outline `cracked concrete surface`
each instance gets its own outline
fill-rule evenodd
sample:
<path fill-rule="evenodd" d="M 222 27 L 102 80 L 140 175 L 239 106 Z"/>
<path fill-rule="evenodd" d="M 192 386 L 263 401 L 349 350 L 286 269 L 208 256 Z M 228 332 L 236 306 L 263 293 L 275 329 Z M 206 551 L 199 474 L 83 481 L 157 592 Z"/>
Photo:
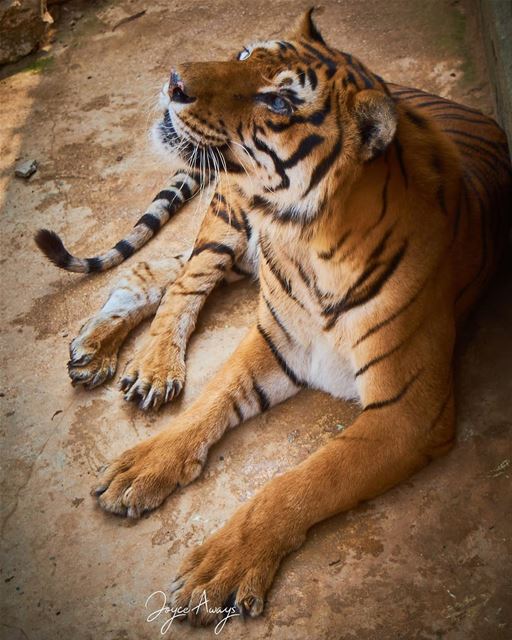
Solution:
<path fill-rule="evenodd" d="M 142 640 L 161 637 L 158 622 L 147 623 L 144 603 L 151 592 L 166 588 L 184 553 L 218 526 L 265 481 L 307 456 L 357 415 L 357 408 L 315 392 L 305 392 L 231 433 L 212 449 L 204 475 L 193 485 L 173 495 L 159 510 L 136 523 L 99 513 L 88 493 L 98 466 L 136 442 L 158 431 L 199 393 L 200 388 L 235 347 L 254 317 L 256 287 L 245 283 L 220 288 L 207 305 L 189 349 L 187 386 L 183 398 L 157 415 L 145 415 L 123 402 L 114 382 L 92 392 L 71 388 L 65 370 L 68 343 L 120 273 L 115 271 L 88 279 L 56 270 L 37 253 L 30 237 L 39 225 L 56 229 L 78 255 L 91 255 L 120 239 L 165 180 L 169 170 L 151 155 L 146 135 L 156 94 L 173 60 L 219 59 L 251 40 L 278 35 L 306 3 L 283 0 L 191 2 L 123 0 L 68 3 L 63 9 L 56 40 L 47 55 L 4 68 L 0 82 L 1 124 L 2 292 L 2 375 L 0 392 L 2 457 L 1 630 L 6 639 Z M 496 283 L 468 328 L 458 355 L 458 443 L 454 451 L 387 495 L 314 528 L 303 548 L 285 561 L 272 588 L 264 616 L 252 622 L 233 621 L 219 634 L 226 638 L 382 640 L 410 639 L 497 640 L 511 637 L 511 539 L 512 303 L 509 274 Z M 358 55 L 386 79 L 426 88 L 490 112 L 490 94 L 468 5 L 446 0 L 327 2 L 318 21 L 329 42 Z M 195 201 L 140 253 L 142 258 L 163 256 L 190 244 L 200 220 L 201 208 Z M 27 183 L 13 177 L 15 158 L 37 158 L 39 170 Z M 167 638 L 210 638 L 214 632 L 174 624 Z M 112 31 L 118 21 L 144 9 L 147 14 Z M 141 328 L 122 351 L 121 368 L 131 352 Z"/>

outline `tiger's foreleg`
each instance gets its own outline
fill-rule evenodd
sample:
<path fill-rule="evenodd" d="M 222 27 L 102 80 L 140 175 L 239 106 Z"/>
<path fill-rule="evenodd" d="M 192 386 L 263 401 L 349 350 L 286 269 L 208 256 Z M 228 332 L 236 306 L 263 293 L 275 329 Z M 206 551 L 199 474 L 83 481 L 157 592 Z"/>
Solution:
<path fill-rule="evenodd" d="M 135 517 L 160 505 L 166 497 L 178 487 L 187 485 L 199 476 L 205 462 L 209 448 L 223 436 L 224 432 L 296 393 L 299 388 L 285 372 L 258 330 L 254 327 L 227 362 L 204 390 L 195 403 L 166 430 L 126 451 L 105 470 L 93 492 L 98 498 L 100 506 L 107 511 Z"/>
<path fill-rule="evenodd" d="M 103 307 L 81 327 L 79 334 L 70 344 L 70 359 L 68 363 L 68 372 L 74 384 L 81 384 L 89 389 L 98 386 L 114 375 L 117 365 L 118 351 L 129 332 L 145 319 L 155 313 L 165 288 L 178 275 L 187 256 L 177 256 L 172 258 L 149 263 L 141 262 L 128 272 L 116 283 Z"/>
<path fill-rule="evenodd" d="M 148 334 L 124 372 L 121 383 L 126 399 L 137 402 L 142 409 L 158 408 L 161 404 L 175 398 L 182 390 L 185 378 L 185 356 L 188 340 L 195 327 L 198 315 L 208 296 L 217 284 L 228 275 L 252 275 L 240 269 L 237 263 L 245 254 L 247 247 L 247 238 L 234 208 L 229 207 L 222 196 L 215 194 L 203 222 L 190 258 L 177 279 L 165 292 Z"/>
<path fill-rule="evenodd" d="M 205 591 L 210 609 L 224 606 L 232 597 L 241 611 L 253 616 L 261 613 L 267 591 L 283 557 L 303 543 L 309 528 L 319 522 L 374 497 L 407 478 L 434 457 L 449 450 L 454 438 L 454 409 L 451 385 L 451 357 L 453 331 L 441 329 L 437 334 L 434 328 L 436 320 L 432 319 L 429 328 L 420 336 L 405 344 L 400 354 L 381 359 L 365 370 L 368 379 L 361 384 L 363 411 L 354 424 L 294 469 L 273 479 L 253 499 L 236 511 L 230 520 L 185 559 L 174 585 L 173 607 L 189 607 L 189 620 L 194 624 L 208 624 L 215 620 L 198 604 Z M 356 358 L 361 369 L 369 363 L 361 350 Z"/>

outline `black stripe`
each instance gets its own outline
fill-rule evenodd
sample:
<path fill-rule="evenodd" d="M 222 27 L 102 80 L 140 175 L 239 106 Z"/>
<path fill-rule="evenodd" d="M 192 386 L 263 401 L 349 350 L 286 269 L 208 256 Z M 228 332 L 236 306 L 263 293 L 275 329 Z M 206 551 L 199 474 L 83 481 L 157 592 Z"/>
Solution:
<path fill-rule="evenodd" d="M 251 148 L 245 143 L 245 139 L 243 133 L 242 127 L 242 123 L 240 123 L 237 128 L 237 132 L 240 139 L 242 143 L 242 147 L 245 152 L 247 152 L 257 166 L 261 168 L 261 164 Z M 271 121 L 266 120 L 265 124 L 271 128 Z"/>
<path fill-rule="evenodd" d="M 135 252 L 135 248 L 128 241 L 123 239 L 117 243 L 113 248 L 118 251 L 122 255 L 124 259 L 131 257 Z"/>
<path fill-rule="evenodd" d="M 267 331 L 258 323 L 257 328 L 269 347 L 277 362 L 283 371 L 295 386 L 302 387 L 306 386 L 306 383 L 299 379 L 296 375 L 290 368 L 281 354 L 275 345 Z"/>
<path fill-rule="evenodd" d="M 504 155 L 507 147 L 506 143 L 499 140 L 490 140 L 482 136 L 478 136 L 473 133 L 469 133 L 466 131 L 460 131 L 460 129 L 442 129 L 447 133 L 452 133 L 456 135 L 462 136 L 466 138 L 470 138 L 489 145 L 495 150 L 497 146 L 500 155 Z M 489 153 L 489 151 L 485 150 Z"/>
<path fill-rule="evenodd" d="M 363 80 L 364 88 L 367 89 L 372 88 L 374 85 L 362 64 L 355 64 L 353 63 L 354 68 L 359 75 L 362 79 Z"/>
<path fill-rule="evenodd" d="M 364 407 L 364 411 L 366 411 L 384 408 L 394 404 L 401 400 L 405 395 L 414 382 L 417 380 L 422 370 L 420 370 L 407 382 L 397 395 L 387 399 L 381 401 L 377 401 L 369 404 Z"/>
<path fill-rule="evenodd" d="M 160 200 L 166 200 L 169 204 L 173 205 L 176 199 L 183 203 L 183 198 L 177 192 L 165 189 L 161 191 L 153 198 L 153 202 Z"/>
<path fill-rule="evenodd" d="M 224 145 L 221 149 L 210 148 L 211 152 L 217 155 L 219 164 L 226 164 L 226 171 L 230 173 L 236 173 L 240 174 L 245 172 L 246 170 L 242 165 L 226 157 L 225 153 L 223 154 L 221 150 L 225 151 L 229 151 L 228 145 Z M 220 156 L 223 156 L 221 161 Z"/>
<path fill-rule="evenodd" d="M 296 298 L 292 291 L 292 287 L 290 282 L 281 272 L 276 262 L 275 258 L 266 242 L 265 242 L 263 238 L 260 241 L 260 247 L 266 264 L 287 295 L 293 300 L 303 309 L 303 304 Z"/>
<path fill-rule="evenodd" d="M 388 202 L 388 192 L 391 174 L 391 168 L 389 164 L 386 159 L 387 166 L 388 168 L 386 177 L 382 192 L 382 205 L 380 213 L 378 218 L 376 222 L 372 225 L 368 231 L 370 231 L 377 227 L 384 218 L 387 212 Z"/>
<path fill-rule="evenodd" d="M 262 292 L 262 297 L 267 306 L 272 316 L 276 323 L 285 335 L 289 342 L 291 341 L 291 337 L 286 328 L 278 316 L 276 311 L 272 305 Z"/>
<path fill-rule="evenodd" d="M 309 83 L 310 84 L 313 91 L 317 88 L 318 81 L 316 73 L 312 67 L 308 67 L 306 72 Z"/>
<path fill-rule="evenodd" d="M 236 218 L 233 213 L 229 214 L 226 210 L 222 209 L 215 209 L 214 207 L 213 212 L 215 216 L 222 219 L 226 223 L 231 226 L 239 232 L 242 228 L 240 222 Z"/>
<path fill-rule="evenodd" d="M 331 247 L 328 251 L 317 253 L 318 257 L 322 260 L 328 260 L 332 259 L 336 252 L 340 249 L 351 234 L 351 230 L 349 230 L 343 234 L 336 243 L 336 244 Z"/>
<path fill-rule="evenodd" d="M 285 189 L 289 188 L 289 179 L 282 164 L 282 161 L 276 153 L 264 142 L 258 138 L 255 125 L 254 127 L 252 138 L 256 148 L 260 151 L 268 155 L 272 160 L 276 171 L 281 179 L 281 183 L 276 188 L 276 190 Z"/>
<path fill-rule="evenodd" d="M 358 88 L 358 86 L 356 80 L 352 71 L 348 70 L 346 75 L 343 79 L 343 85 L 346 87 L 349 83 L 357 88 Z"/>
<path fill-rule="evenodd" d="M 365 373 L 369 369 L 373 366 L 384 360 L 390 356 L 395 353 L 404 345 L 406 341 L 401 342 L 393 348 L 388 351 L 380 356 L 373 358 L 360 368 L 354 374 L 356 378 Z"/>
<path fill-rule="evenodd" d="M 319 60 L 328 67 L 328 71 L 336 71 L 337 66 L 333 59 L 327 56 L 317 49 L 308 43 L 303 42 L 304 49 L 306 49 Z"/>
<path fill-rule="evenodd" d="M 405 169 L 403 157 L 403 151 L 402 146 L 399 140 L 397 135 L 395 138 L 395 147 L 399 164 L 406 188 L 408 187 L 408 176 Z"/>
<path fill-rule="evenodd" d="M 360 344 L 369 337 L 383 328 L 392 322 L 414 304 L 415 301 L 417 300 L 424 289 L 425 285 L 422 285 L 418 290 L 412 297 L 412 298 L 390 316 L 387 318 L 381 321 L 372 327 L 362 336 L 353 344 L 352 348 L 354 348 Z"/>
<path fill-rule="evenodd" d="M 388 241 L 393 231 L 395 225 L 393 224 L 383 235 L 379 242 L 370 254 L 367 261 L 367 264 L 376 260 L 381 256 L 386 247 Z"/>
<path fill-rule="evenodd" d="M 456 138 L 452 136 L 452 138 L 457 146 L 461 146 L 468 149 L 474 153 L 474 159 L 483 163 L 494 173 L 496 169 L 494 163 L 498 163 L 506 173 L 511 174 L 512 169 L 508 161 L 496 153 L 482 146 L 476 146 L 465 141 Z"/>
<path fill-rule="evenodd" d="M 217 200 L 226 206 L 228 206 L 227 200 L 226 199 L 221 193 L 217 192 L 215 192 L 212 197 L 212 200 Z"/>
<path fill-rule="evenodd" d="M 267 211 L 270 205 L 270 203 L 266 199 L 259 195 L 256 195 L 251 198 L 250 203 L 249 203 L 251 208 L 261 209 L 265 211 Z"/>
<path fill-rule="evenodd" d="M 88 267 L 88 271 L 91 272 L 101 272 L 103 269 L 102 259 L 95 257 L 93 258 L 87 258 L 86 261 Z"/>
<path fill-rule="evenodd" d="M 303 196 L 304 197 L 320 182 L 329 170 L 341 152 L 343 140 L 342 130 L 340 124 L 339 111 L 337 115 L 338 135 L 336 142 L 330 152 L 315 168 L 312 174 L 308 187 Z"/>
<path fill-rule="evenodd" d="M 430 107 L 436 105 L 446 105 L 446 101 L 444 99 L 440 98 L 436 98 L 432 99 L 429 97 L 430 98 L 426 101 L 422 102 L 415 105 L 417 108 L 423 108 Z"/>
<path fill-rule="evenodd" d="M 305 283 L 306 287 L 310 288 L 311 284 L 311 281 L 309 277 L 305 271 L 302 265 L 299 261 L 295 260 L 293 260 L 294 263 L 296 267 L 303 282 Z"/>
<path fill-rule="evenodd" d="M 190 188 L 186 182 L 182 181 L 183 182 L 178 183 L 174 186 L 179 192 L 183 197 L 186 200 L 190 199 L 192 194 Z"/>
<path fill-rule="evenodd" d="M 255 379 L 253 378 L 252 384 L 254 392 L 257 398 L 260 410 L 262 412 L 266 411 L 270 406 L 270 401 L 267 395 L 261 386 L 257 383 Z"/>
<path fill-rule="evenodd" d="M 136 222 L 135 226 L 142 225 L 146 226 L 149 229 L 155 234 L 160 230 L 160 219 L 155 215 L 150 213 L 146 213 Z"/>
<path fill-rule="evenodd" d="M 190 257 L 191 258 L 203 252 L 208 250 L 218 254 L 224 254 L 229 255 L 234 263 L 235 259 L 235 254 L 232 248 L 226 245 L 221 243 L 212 242 L 208 242 L 201 245 L 195 247 Z"/>
<path fill-rule="evenodd" d="M 284 168 L 288 169 L 293 167 L 310 154 L 315 147 L 322 143 L 326 139 L 322 136 L 312 134 L 302 140 L 294 153 L 286 160 L 282 163 Z"/>
<path fill-rule="evenodd" d="M 493 148 L 493 150 L 498 147 L 500 155 L 504 147 L 504 143 L 498 140 L 490 140 L 481 136 L 468 132 L 449 128 L 451 129 L 444 129 L 445 132 L 461 136 L 475 140 L 479 142 L 487 144 Z"/>
<path fill-rule="evenodd" d="M 248 217 L 246 213 L 242 208 L 240 211 L 242 217 L 244 229 L 248 241 L 249 241 L 252 235 L 252 228 L 249 221 Z"/>
<path fill-rule="evenodd" d="M 367 71 L 369 72 L 362 64 L 359 60 L 353 58 L 352 54 L 345 54 L 346 59 L 348 60 L 349 64 L 354 70 L 361 77 L 363 81 L 363 85 L 365 89 L 371 88 L 373 87 L 373 83 L 368 76 Z M 383 82 L 381 78 L 381 82 Z"/>
<path fill-rule="evenodd" d="M 481 119 L 472 118 L 465 116 L 457 114 L 449 114 L 441 113 L 441 114 L 433 116 L 436 120 L 452 120 L 461 121 L 473 124 L 491 126 L 494 128 L 498 125 L 491 119 L 487 117 L 482 115 Z"/>
<path fill-rule="evenodd" d="M 438 99 L 426 101 L 415 105 L 417 108 L 424 107 L 439 106 L 448 107 L 465 112 L 473 113 L 474 114 L 483 116 L 483 114 L 478 110 L 460 104 L 445 100 L 439 97 Z"/>
<path fill-rule="evenodd" d="M 352 296 L 350 288 L 345 298 L 336 304 L 330 305 L 323 312 L 324 316 L 330 315 L 330 318 L 324 327 L 324 330 L 329 330 L 333 327 L 341 313 L 366 303 L 379 294 L 385 284 L 395 271 L 400 264 L 406 252 L 408 243 L 406 239 L 397 252 L 393 255 L 383 271 L 374 281 L 371 285 L 364 289 L 357 295 Z M 361 278 L 366 274 L 362 274 Z"/>
<path fill-rule="evenodd" d="M 402 96 L 403 95 L 411 94 L 415 94 L 422 97 L 430 95 L 422 91 L 417 89 L 398 89 L 400 90 L 391 89 L 391 93 L 393 96 L 398 95 Z"/>
<path fill-rule="evenodd" d="M 290 42 L 286 41 L 282 41 L 285 46 L 292 51 L 298 55 L 298 52 L 296 47 Z"/>
<path fill-rule="evenodd" d="M 194 296 L 201 296 L 208 295 L 209 291 L 210 290 L 191 290 L 193 291 L 187 290 L 174 290 L 172 291 L 173 295 Z"/>
<path fill-rule="evenodd" d="M 354 284 L 350 286 L 344 297 L 345 301 L 349 299 L 353 293 L 363 285 L 368 279 L 382 264 L 377 260 L 386 248 L 387 242 L 393 231 L 394 225 L 388 229 L 370 254 L 367 260 L 363 271 Z M 323 315 L 330 315 L 330 307 L 323 310 Z"/>
<path fill-rule="evenodd" d="M 391 168 L 387 158 L 387 151 L 386 156 L 387 172 L 386 176 L 382 190 L 382 203 L 379 215 L 376 221 L 369 226 L 365 233 L 364 238 L 368 237 L 373 230 L 382 222 L 386 215 L 388 206 L 388 194 L 389 186 L 391 175 Z"/>
<path fill-rule="evenodd" d="M 282 223 L 291 223 L 300 225 L 304 228 L 312 224 L 312 223 L 323 209 L 323 202 L 317 211 L 311 214 L 309 214 L 306 220 L 301 216 L 293 206 L 284 210 L 273 211 L 272 214 L 274 221 Z"/>
<path fill-rule="evenodd" d="M 404 111 L 406 117 L 414 124 L 420 128 L 424 129 L 428 128 L 428 121 L 410 108 L 406 108 Z"/>

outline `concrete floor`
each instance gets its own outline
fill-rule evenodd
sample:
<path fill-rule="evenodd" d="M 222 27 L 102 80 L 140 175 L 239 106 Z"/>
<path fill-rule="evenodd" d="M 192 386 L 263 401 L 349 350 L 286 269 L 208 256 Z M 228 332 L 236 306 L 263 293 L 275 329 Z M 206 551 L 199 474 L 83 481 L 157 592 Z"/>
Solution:
<path fill-rule="evenodd" d="M 265 481 L 307 456 L 357 415 L 357 408 L 309 391 L 229 434 L 212 452 L 202 479 L 169 499 L 161 509 L 136 523 L 100 513 L 87 493 L 99 465 L 159 429 L 195 397 L 207 379 L 236 346 L 254 316 L 256 288 L 246 284 L 220 288 L 208 305 L 189 350 L 187 390 L 177 404 L 149 417 L 123 401 L 114 382 L 90 393 L 70 387 L 65 368 L 68 343 L 119 273 L 112 272 L 88 279 L 52 268 L 36 251 L 30 237 L 39 225 L 56 229 L 78 255 L 90 255 L 118 240 L 164 183 L 167 172 L 149 153 L 146 132 L 153 117 L 153 100 L 173 61 L 222 58 L 249 40 L 279 35 L 306 2 L 284 1 L 102 1 L 65 4 L 56 39 L 47 55 L 4 69 L 0 83 L 1 125 L 2 290 L 1 319 L 2 510 L 1 625 L 5 639 L 145 640 L 159 638 L 159 624 L 146 622 L 145 600 L 153 591 L 166 588 L 184 553 L 220 524 Z M 246 624 L 237 619 L 222 631 L 223 638 L 383 640 L 410 639 L 496 640 L 512 637 L 511 545 L 512 303 L 509 278 L 496 285 L 473 320 L 458 359 L 459 440 L 453 453 L 381 498 L 313 529 L 304 548 L 285 561 L 272 589 L 264 617 Z M 330 42 L 359 56 L 387 79 L 424 88 L 490 111 L 490 100 L 478 42 L 464 6 L 449 0 L 367 0 L 324 3 L 326 11 L 318 20 Z M 202 212 L 195 202 L 140 253 L 142 258 L 163 256 L 191 243 Z M 13 177 L 13 162 L 19 158 L 37 158 L 40 169 L 27 183 Z M 165 638 L 211 638 L 214 632 L 174 624 Z M 144 8 L 147 14 L 112 31 L 115 22 Z M 136 341 L 135 335 L 123 352 L 121 368 Z"/>

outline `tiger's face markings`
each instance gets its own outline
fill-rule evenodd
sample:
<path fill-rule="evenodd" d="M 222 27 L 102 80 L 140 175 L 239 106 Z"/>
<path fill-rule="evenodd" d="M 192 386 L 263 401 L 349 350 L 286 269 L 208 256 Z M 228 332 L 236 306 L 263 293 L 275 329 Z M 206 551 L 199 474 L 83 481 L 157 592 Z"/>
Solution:
<path fill-rule="evenodd" d="M 258 42 L 246 45 L 229 61 L 184 64 L 171 71 L 171 81 L 164 86 L 161 95 L 164 117 L 156 128 L 160 142 L 172 153 L 177 154 L 187 162 L 206 171 L 224 170 L 235 175 L 238 186 L 275 219 L 288 222 L 308 223 L 318 215 L 331 194 L 345 181 L 353 179 L 362 164 L 384 150 L 394 136 L 396 125 L 394 105 L 382 82 L 353 57 L 328 48 L 308 15 L 290 39 Z"/>

